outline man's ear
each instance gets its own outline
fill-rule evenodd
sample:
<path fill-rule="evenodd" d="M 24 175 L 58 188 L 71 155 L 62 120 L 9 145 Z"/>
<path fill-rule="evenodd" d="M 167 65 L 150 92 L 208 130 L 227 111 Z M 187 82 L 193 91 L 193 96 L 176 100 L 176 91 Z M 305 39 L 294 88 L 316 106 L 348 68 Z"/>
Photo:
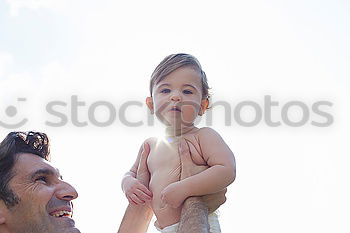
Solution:
<path fill-rule="evenodd" d="M 1 211 L 0 214 L 0 225 L 4 224 L 5 222 L 5 217 L 1 215 Z"/>
<path fill-rule="evenodd" d="M 201 105 L 198 115 L 202 116 L 205 112 L 209 105 L 209 99 L 207 98 L 203 99 L 202 98 Z"/>
<path fill-rule="evenodd" d="M 8 210 L 8 209 L 4 202 L 2 201 L 0 201 L 0 225 L 4 224 L 6 219 L 5 217 L 6 213 Z"/>
<path fill-rule="evenodd" d="M 152 97 L 147 97 L 146 100 L 146 104 L 150 110 L 152 115 L 153 113 L 154 115 L 154 110 L 153 101 Z"/>

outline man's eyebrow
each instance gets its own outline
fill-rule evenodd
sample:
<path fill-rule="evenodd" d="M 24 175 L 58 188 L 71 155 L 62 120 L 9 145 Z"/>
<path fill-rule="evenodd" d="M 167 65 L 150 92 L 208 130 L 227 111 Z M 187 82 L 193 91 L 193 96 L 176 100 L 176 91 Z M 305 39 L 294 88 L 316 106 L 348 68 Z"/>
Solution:
<path fill-rule="evenodd" d="M 43 168 L 45 169 L 40 169 L 35 171 L 31 176 L 32 179 L 40 175 L 51 175 L 56 176 L 56 175 L 60 177 L 61 179 L 62 177 L 57 169 L 57 171 L 51 170 L 53 169 Z"/>
<path fill-rule="evenodd" d="M 60 172 L 59 169 L 56 168 L 57 172 L 58 175 L 61 180 L 63 180 L 63 177 Z"/>

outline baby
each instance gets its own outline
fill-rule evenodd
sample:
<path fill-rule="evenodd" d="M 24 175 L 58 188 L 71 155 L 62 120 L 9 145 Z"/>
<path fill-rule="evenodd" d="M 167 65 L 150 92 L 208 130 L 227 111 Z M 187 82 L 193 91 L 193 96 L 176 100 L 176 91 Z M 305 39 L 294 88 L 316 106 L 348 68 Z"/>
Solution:
<path fill-rule="evenodd" d="M 152 75 L 150 83 L 150 97 L 146 97 L 146 103 L 152 114 L 156 114 L 157 118 L 166 126 L 165 138 L 150 138 L 145 141 L 133 166 L 123 179 L 122 187 L 130 204 L 141 204 L 150 203 L 157 219 L 155 226 L 162 232 L 176 232 L 181 213 L 182 204 L 187 197 L 194 196 L 200 196 L 219 192 L 233 182 L 235 178 L 235 158 L 230 149 L 216 131 L 208 127 L 198 128 L 194 126 L 194 122 L 197 117 L 203 115 L 209 104 L 209 99 L 207 78 L 197 59 L 190 54 L 176 54 L 168 56 L 157 66 Z M 178 152 L 179 138 L 185 139 L 190 150 L 192 159 L 196 164 L 209 166 L 209 168 L 193 176 L 180 180 L 181 168 L 181 163 Z M 150 151 L 147 162 L 150 175 L 150 181 L 148 187 L 138 181 L 135 177 L 142 149 Z M 209 214 L 210 232 L 214 233 L 221 232 L 216 213 Z"/>

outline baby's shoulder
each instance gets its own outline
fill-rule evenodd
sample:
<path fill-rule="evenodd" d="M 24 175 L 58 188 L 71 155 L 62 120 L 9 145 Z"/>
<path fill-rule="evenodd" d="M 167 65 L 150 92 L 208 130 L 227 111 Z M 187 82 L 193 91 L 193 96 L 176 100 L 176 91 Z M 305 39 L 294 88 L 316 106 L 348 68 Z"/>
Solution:
<path fill-rule="evenodd" d="M 213 129 L 209 127 L 203 127 L 198 130 L 197 135 L 199 138 L 199 139 L 203 138 L 202 139 L 212 138 L 221 137 L 218 132 Z"/>

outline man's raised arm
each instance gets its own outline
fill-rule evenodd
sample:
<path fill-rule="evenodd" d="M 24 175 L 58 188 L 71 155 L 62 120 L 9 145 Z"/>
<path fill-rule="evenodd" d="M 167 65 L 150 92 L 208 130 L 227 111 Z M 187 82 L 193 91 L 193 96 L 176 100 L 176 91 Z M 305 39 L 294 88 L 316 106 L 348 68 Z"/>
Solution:
<path fill-rule="evenodd" d="M 178 232 L 176 233 L 208 233 L 209 231 L 208 214 L 216 210 L 222 204 L 226 201 L 225 192 L 226 194 L 226 188 L 218 193 L 207 195 L 200 197 L 190 197 L 186 199 L 183 205 L 182 209 L 180 222 Z M 203 166 L 197 165 L 193 162 L 191 157 L 189 148 L 185 140 L 181 139 L 179 147 L 179 152 L 181 163 L 181 180 L 199 173 L 208 168 L 208 166 Z"/>
<path fill-rule="evenodd" d="M 208 212 L 208 208 L 201 198 L 202 197 L 190 197 L 185 200 L 183 205 L 181 213 L 181 217 L 179 227 L 177 233 L 209 233 Z M 185 140 L 181 139 L 179 146 L 179 154 L 181 162 L 181 180 L 194 175 L 208 168 L 206 166 L 199 166 L 195 164 L 192 160 L 190 153 L 189 148 Z"/>
<path fill-rule="evenodd" d="M 153 211 L 147 204 L 143 205 L 135 205 L 129 204 L 126 210 L 118 231 L 118 233 L 146 233 L 150 222 L 153 215 Z M 147 166 L 147 158 L 149 154 L 149 146 L 147 150 L 143 149 L 140 159 L 139 165 L 137 171 L 136 178 L 143 184 L 144 184 L 147 188 L 149 184 L 150 176 Z"/>

